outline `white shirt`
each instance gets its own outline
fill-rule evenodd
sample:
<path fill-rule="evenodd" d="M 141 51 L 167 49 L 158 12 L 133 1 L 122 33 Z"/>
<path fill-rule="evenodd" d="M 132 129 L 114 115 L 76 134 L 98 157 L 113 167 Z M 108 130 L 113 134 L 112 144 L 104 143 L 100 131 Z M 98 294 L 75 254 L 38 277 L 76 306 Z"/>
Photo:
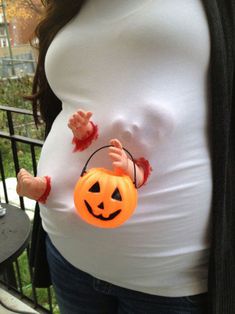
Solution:
<path fill-rule="evenodd" d="M 209 228 L 212 188 L 211 163 L 208 132 L 209 112 L 208 83 L 208 71 L 210 56 L 210 41 L 208 25 L 201 0 L 157 0 L 153 1 L 135 0 L 90 0 L 77 15 L 58 33 L 48 49 L 45 65 L 48 81 L 55 94 L 61 99 L 63 110 L 56 119 L 43 147 L 38 167 L 38 175 L 49 175 L 52 180 L 52 189 L 46 204 L 40 206 L 43 225 L 57 248 L 70 263 L 96 277 L 123 287 L 152 294 L 167 296 L 181 296 L 201 293 L 207 291 L 207 270 L 209 242 Z M 109 144 L 109 139 L 117 137 L 136 158 L 144 157 L 150 162 L 153 171 L 146 184 L 138 190 L 138 206 L 132 217 L 120 227 L 115 229 L 96 228 L 86 223 L 76 214 L 73 201 L 73 190 L 86 160 L 96 148 Z M 79 108 L 93 112 L 92 120 L 99 126 L 99 137 L 89 148 L 82 152 L 73 153 L 72 132 L 67 126 L 69 117 Z M 107 151 L 100 151 L 90 163 L 90 167 L 111 167 Z"/>

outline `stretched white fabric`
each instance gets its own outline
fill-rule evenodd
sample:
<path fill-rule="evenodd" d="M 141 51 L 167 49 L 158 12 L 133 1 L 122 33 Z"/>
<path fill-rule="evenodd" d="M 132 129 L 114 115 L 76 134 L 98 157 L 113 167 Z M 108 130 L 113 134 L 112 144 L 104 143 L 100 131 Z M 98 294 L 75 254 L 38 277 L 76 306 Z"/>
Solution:
<path fill-rule="evenodd" d="M 46 73 L 50 86 L 61 101 L 64 108 L 55 121 L 43 148 L 38 167 L 38 175 L 49 175 L 52 180 L 52 189 L 46 204 L 40 206 L 43 225 L 57 248 L 70 263 L 82 270 L 102 279 L 120 286 L 152 294 L 167 296 L 180 296 L 201 293 L 207 291 L 207 266 L 210 243 L 209 221 L 210 217 L 212 186 L 210 143 L 208 131 L 209 115 L 208 72 L 210 57 L 210 38 L 206 17 L 201 1 L 197 0 L 145 0 L 89 0 L 78 15 L 69 22 L 56 36 L 50 46 L 46 56 Z M 110 139 L 117 137 L 136 158 L 145 157 L 150 163 L 153 170 L 146 184 L 139 189 L 138 206 L 133 216 L 123 225 L 116 229 L 100 229 L 87 224 L 76 214 L 73 202 L 73 190 L 86 160 L 95 149 L 108 144 Z M 73 153 L 72 132 L 67 126 L 69 117 L 79 108 L 93 112 L 92 120 L 99 126 L 99 137 L 86 151 Z M 106 151 L 101 151 L 91 160 L 90 167 L 111 167 Z"/>

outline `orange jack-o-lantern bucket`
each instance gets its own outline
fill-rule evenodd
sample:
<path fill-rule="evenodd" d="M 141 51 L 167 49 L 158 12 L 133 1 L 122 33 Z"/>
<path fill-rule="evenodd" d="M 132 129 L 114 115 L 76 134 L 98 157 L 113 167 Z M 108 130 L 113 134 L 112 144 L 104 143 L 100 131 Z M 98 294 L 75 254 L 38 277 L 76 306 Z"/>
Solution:
<path fill-rule="evenodd" d="M 134 182 L 132 182 L 131 178 L 122 171 L 113 171 L 102 168 L 93 168 L 87 171 L 86 170 L 87 165 L 93 155 L 98 151 L 104 148 L 110 147 L 110 144 L 95 151 L 88 160 L 75 187 L 74 194 L 74 201 L 77 212 L 83 220 L 92 225 L 103 228 L 114 228 L 119 226 L 125 222 L 133 213 L 136 207 L 137 203 L 136 174 L 136 170 L 134 165 Z M 124 147 L 123 149 L 128 153 L 135 164 L 132 156 Z"/>

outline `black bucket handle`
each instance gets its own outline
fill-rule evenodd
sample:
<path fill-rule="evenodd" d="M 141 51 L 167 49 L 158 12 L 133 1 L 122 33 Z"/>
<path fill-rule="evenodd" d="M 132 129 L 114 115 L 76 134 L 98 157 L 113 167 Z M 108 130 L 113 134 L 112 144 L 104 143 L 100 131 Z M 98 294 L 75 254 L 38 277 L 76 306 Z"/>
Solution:
<path fill-rule="evenodd" d="M 99 151 L 105 148 L 114 147 L 113 145 L 107 145 L 100 147 L 100 148 L 93 152 L 89 158 L 88 159 L 81 173 L 81 176 L 83 176 L 86 171 L 86 169 L 88 165 L 89 162 L 94 155 Z M 122 147 L 122 148 L 130 157 L 133 163 L 134 167 L 134 180 L 133 185 L 134 183 L 135 188 L 137 188 L 136 177 L 136 166 L 133 156 L 131 154 L 126 148 Z"/>

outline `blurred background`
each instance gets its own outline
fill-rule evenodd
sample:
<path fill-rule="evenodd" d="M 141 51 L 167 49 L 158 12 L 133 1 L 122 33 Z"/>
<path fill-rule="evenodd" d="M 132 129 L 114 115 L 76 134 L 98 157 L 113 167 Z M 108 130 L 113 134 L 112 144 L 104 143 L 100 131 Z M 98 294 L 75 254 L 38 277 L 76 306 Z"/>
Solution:
<path fill-rule="evenodd" d="M 17 174 L 20 168 L 24 168 L 36 175 L 37 164 L 43 143 L 44 137 L 44 124 L 36 127 L 33 119 L 31 102 L 25 100 L 24 97 L 31 94 L 33 78 L 36 70 L 37 54 L 37 40 L 33 38 L 36 25 L 38 24 L 43 15 L 43 6 L 40 0 L 0 0 L 0 201 L 3 206 L 7 203 L 24 211 L 28 216 L 33 225 L 34 212 L 38 205 L 34 201 L 18 196 L 16 192 Z M 25 304 L 34 309 L 33 313 L 49 313 L 58 314 L 59 310 L 57 306 L 53 289 L 35 288 L 32 281 L 33 271 L 29 261 L 31 242 L 27 248 L 19 258 L 2 273 L 0 273 L 0 301 L 4 301 L 8 305 L 15 307 L 19 312 L 23 309 Z M 13 313 L 0 305 L 0 314 Z M 18 304 L 19 300 L 23 301 Z"/>

